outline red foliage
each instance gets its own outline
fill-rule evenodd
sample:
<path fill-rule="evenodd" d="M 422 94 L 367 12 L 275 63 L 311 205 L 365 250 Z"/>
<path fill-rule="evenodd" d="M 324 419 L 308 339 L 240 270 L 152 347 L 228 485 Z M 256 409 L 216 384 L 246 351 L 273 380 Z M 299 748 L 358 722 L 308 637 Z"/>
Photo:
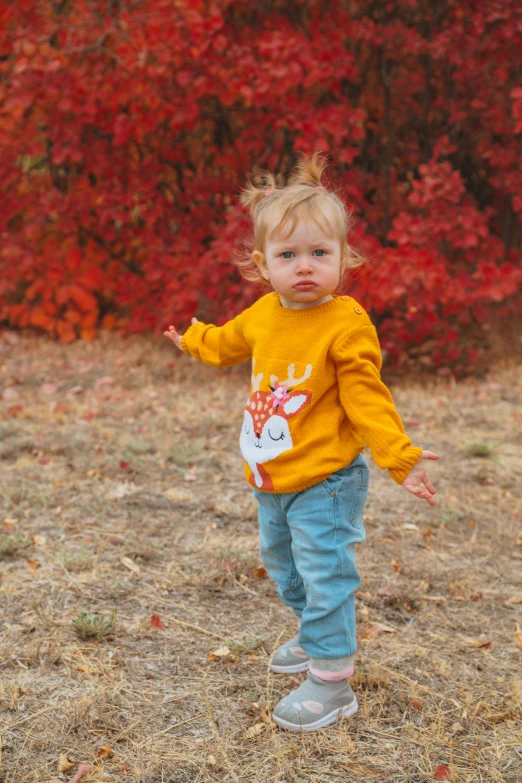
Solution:
<path fill-rule="evenodd" d="M 0 180 L 5 202 L 1 212 L 0 321 L 11 326 L 40 328 L 63 341 L 94 338 L 98 328 L 161 332 L 167 323 L 186 324 L 194 313 L 221 323 L 259 295 L 229 263 L 250 229 L 235 197 L 246 176 L 262 166 L 288 173 L 299 150 L 330 152 L 333 179 L 356 216 L 355 243 L 371 259 L 347 287 L 373 312 L 385 347 L 394 357 L 431 339 L 435 363 L 461 359 L 467 325 L 492 314 L 513 314 L 522 280 L 520 261 L 522 198 L 522 89 L 519 83 L 522 54 L 522 8 L 516 0 L 458 1 L 449 4 L 396 0 L 375 4 L 368 0 L 252 3 L 241 0 L 95 0 L 58 0 L 49 3 L 23 0 L 0 7 Z"/>

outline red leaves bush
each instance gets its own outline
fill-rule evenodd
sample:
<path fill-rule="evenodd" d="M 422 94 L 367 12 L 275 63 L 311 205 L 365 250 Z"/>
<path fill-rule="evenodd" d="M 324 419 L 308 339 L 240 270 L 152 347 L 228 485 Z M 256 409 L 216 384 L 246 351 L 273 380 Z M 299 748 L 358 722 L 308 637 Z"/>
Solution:
<path fill-rule="evenodd" d="M 99 328 L 159 332 L 171 321 L 183 328 L 193 314 L 219 322 L 231 317 L 260 293 L 241 279 L 229 260 L 240 251 L 250 227 L 235 198 L 246 176 L 262 166 L 288 173 L 299 150 L 330 152 L 332 178 L 355 215 L 354 242 L 370 260 L 345 286 L 373 312 L 385 348 L 396 359 L 426 344 L 435 364 L 476 360 L 468 336 L 485 318 L 510 318 L 519 305 L 522 196 L 522 94 L 518 79 L 522 56 L 522 10 L 516 0 L 479 4 L 463 0 L 446 7 L 399 0 L 383 4 L 331 2 L 251 3 L 241 0 L 198 1 L 155 0 L 41 3 L 28 0 L 0 8 L 0 186 L 2 190 L 0 278 L 0 321 L 9 326 L 38 328 L 61 340 L 93 339 Z"/>

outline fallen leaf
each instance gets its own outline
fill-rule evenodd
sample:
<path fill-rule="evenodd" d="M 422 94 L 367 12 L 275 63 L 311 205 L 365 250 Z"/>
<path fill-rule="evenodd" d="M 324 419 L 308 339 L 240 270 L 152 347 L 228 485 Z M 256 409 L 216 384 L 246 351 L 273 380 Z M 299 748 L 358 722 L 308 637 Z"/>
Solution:
<path fill-rule="evenodd" d="M 451 775 L 450 770 L 448 766 L 444 764 L 438 764 L 434 770 L 433 775 L 436 780 L 443 781 L 447 780 L 451 781 Z"/>
<path fill-rule="evenodd" d="M 394 559 L 392 559 L 391 562 L 392 565 L 395 570 L 399 572 L 401 571 L 403 567 L 401 563 L 398 561 Z"/>
<path fill-rule="evenodd" d="M 474 645 L 475 648 L 485 648 L 487 649 L 491 647 L 491 641 L 476 641 Z"/>
<path fill-rule="evenodd" d="M 6 526 L 10 526 L 18 524 L 19 520 L 14 518 L 8 518 L 4 519 L 2 524 Z"/>
<path fill-rule="evenodd" d="M 252 726 L 245 730 L 244 735 L 245 739 L 251 739 L 257 736 L 265 730 L 267 723 L 258 723 Z"/>
<path fill-rule="evenodd" d="M 230 650 L 227 646 L 223 646 L 210 653 L 207 659 L 209 663 L 217 658 L 225 657 L 231 654 Z"/>
<path fill-rule="evenodd" d="M 100 748 L 97 752 L 97 757 L 105 759 L 109 759 L 113 756 L 113 752 L 110 746 L 106 745 Z"/>
<path fill-rule="evenodd" d="M 45 546 L 46 542 L 47 542 L 47 538 L 45 535 L 41 534 L 36 534 L 32 536 L 33 542 L 36 546 Z"/>
<path fill-rule="evenodd" d="M 206 760 L 207 764 L 212 765 L 210 766 L 215 766 L 217 762 L 216 758 L 212 755 L 209 755 Z"/>
<path fill-rule="evenodd" d="M 41 567 L 41 564 L 38 562 L 29 558 L 25 558 L 28 565 L 31 570 L 36 570 Z"/>
<path fill-rule="evenodd" d="M 153 614 L 150 618 L 150 624 L 151 628 L 155 628 L 161 630 L 165 629 L 164 628 L 163 624 L 160 617 L 157 615 Z"/>
<path fill-rule="evenodd" d="M 412 708 L 418 711 L 422 711 L 423 710 L 423 706 L 421 702 L 417 699 L 411 699 L 410 704 Z"/>
<path fill-rule="evenodd" d="M 381 629 L 377 628 L 373 626 L 371 626 L 362 630 L 360 635 L 362 639 L 370 639 L 377 636 L 382 633 Z"/>
<path fill-rule="evenodd" d="M 254 577 L 260 579 L 267 578 L 268 574 L 265 568 L 263 567 L 258 567 L 254 569 L 253 574 Z"/>
<path fill-rule="evenodd" d="M 120 562 L 127 568 L 137 574 L 140 574 L 140 567 L 133 561 L 129 557 L 125 556 L 120 556 Z"/>
<path fill-rule="evenodd" d="M 58 766 L 58 770 L 60 773 L 68 770 L 75 766 L 75 762 L 70 761 L 65 754 L 60 754 L 59 759 Z"/>

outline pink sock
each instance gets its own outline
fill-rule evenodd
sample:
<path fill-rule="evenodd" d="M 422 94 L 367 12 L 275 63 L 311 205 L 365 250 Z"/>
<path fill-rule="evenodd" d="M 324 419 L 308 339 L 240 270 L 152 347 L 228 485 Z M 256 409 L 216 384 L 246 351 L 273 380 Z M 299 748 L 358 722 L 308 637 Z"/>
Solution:
<path fill-rule="evenodd" d="M 308 667 L 310 672 L 321 679 L 329 682 L 333 682 L 342 680 L 352 676 L 354 672 L 354 664 L 340 671 L 328 671 L 319 669 L 313 666 Z"/>

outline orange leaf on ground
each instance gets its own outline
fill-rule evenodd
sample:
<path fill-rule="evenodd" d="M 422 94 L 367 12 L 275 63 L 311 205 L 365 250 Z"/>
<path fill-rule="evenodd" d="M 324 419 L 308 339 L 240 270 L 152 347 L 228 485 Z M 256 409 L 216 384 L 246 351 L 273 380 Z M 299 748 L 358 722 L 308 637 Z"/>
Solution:
<path fill-rule="evenodd" d="M 256 567 L 253 572 L 253 576 L 260 579 L 267 578 L 268 574 L 265 568 L 263 567 Z"/>
<path fill-rule="evenodd" d="M 433 775 L 436 780 L 443 781 L 447 780 L 451 781 L 451 774 L 450 770 L 448 766 L 444 764 L 440 764 L 435 767 Z"/>
<path fill-rule="evenodd" d="M 218 658 L 225 657 L 230 655 L 230 649 L 224 645 L 223 647 L 219 648 L 212 652 L 208 656 L 208 663 Z"/>
<path fill-rule="evenodd" d="M 151 628 L 156 628 L 163 631 L 164 627 L 160 617 L 157 615 L 153 614 L 150 618 L 150 624 Z"/>
<path fill-rule="evenodd" d="M 30 569 L 35 570 L 36 570 L 41 567 L 40 563 L 29 558 L 26 558 L 26 562 L 27 562 Z"/>
<path fill-rule="evenodd" d="M 107 745 L 105 745 L 100 748 L 97 753 L 97 757 L 107 759 L 112 757 L 113 756 L 113 752 L 111 747 Z"/>
<path fill-rule="evenodd" d="M 410 704 L 412 708 L 418 711 L 422 711 L 423 710 L 423 706 L 421 702 L 417 699 L 411 699 Z"/>

